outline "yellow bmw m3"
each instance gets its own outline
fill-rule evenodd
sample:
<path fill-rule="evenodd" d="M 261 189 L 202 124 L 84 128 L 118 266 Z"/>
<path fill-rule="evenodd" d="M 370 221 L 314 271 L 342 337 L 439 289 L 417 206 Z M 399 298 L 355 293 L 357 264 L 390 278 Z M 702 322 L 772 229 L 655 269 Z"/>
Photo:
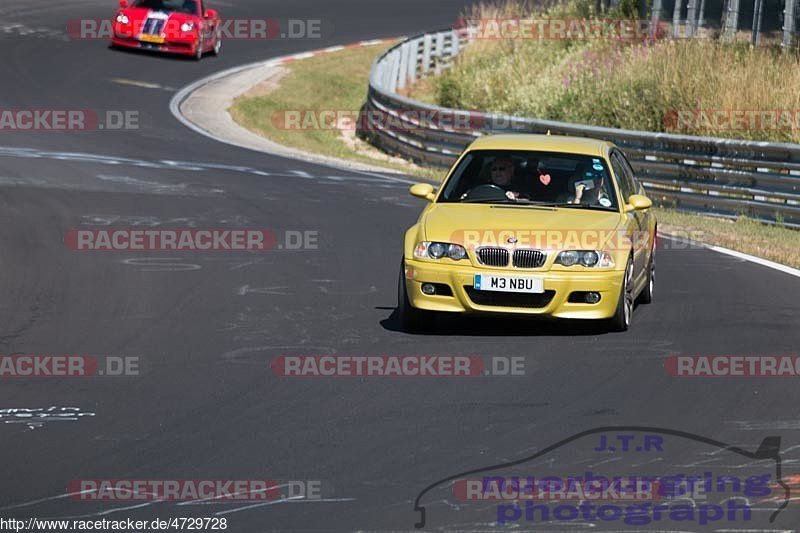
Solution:
<path fill-rule="evenodd" d="M 433 185 L 421 183 L 411 187 L 410 193 L 429 202 L 416 223 L 405 233 L 404 254 L 399 276 L 397 313 L 403 329 L 412 331 L 424 328 L 436 313 L 539 315 L 559 318 L 604 320 L 612 331 L 626 331 L 630 326 L 635 303 L 651 303 L 655 282 L 655 248 L 656 222 L 650 203 L 623 152 L 612 143 L 592 139 L 545 135 L 502 134 L 478 138 L 459 157 L 438 190 Z"/>

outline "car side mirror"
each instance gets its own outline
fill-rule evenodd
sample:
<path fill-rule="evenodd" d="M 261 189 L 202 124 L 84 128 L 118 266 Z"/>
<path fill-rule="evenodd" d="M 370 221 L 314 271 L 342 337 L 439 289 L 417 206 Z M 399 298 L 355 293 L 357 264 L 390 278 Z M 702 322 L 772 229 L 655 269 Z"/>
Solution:
<path fill-rule="evenodd" d="M 207 9 L 204 14 L 204 18 L 208 19 L 212 19 L 217 17 L 218 15 L 217 11 L 213 9 Z"/>
<path fill-rule="evenodd" d="M 432 184 L 424 183 L 418 183 L 412 186 L 411 186 L 409 190 L 411 195 L 425 200 L 432 201 L 435 197 L 435 189 Z"/>
<path fill-rule="evenodd" d="M 652 207 L 652 202 L 647 196 L 636 194 L 634 194 L 628 197 L 628 204 L 626 207 L 626 211 L 635 211 L 644 210 Z"/>
<path fill-rule="evenodd" d="M 127 0 L 119 0 L 119 4 L 120 8 L 124 8 L 128 7 Z"/>

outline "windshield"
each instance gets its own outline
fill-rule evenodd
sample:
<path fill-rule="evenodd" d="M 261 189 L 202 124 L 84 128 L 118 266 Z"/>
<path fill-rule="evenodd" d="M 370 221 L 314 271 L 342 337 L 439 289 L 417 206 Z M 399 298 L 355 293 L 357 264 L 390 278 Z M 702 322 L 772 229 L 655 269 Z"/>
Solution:
<path fill-rule="evenodd" d="M 195 15 L 199 13 L 198 0 L 134 0 L 132 7 L 146 8 L 154 10 L 171 12 L 172 11 Z"/>
<path fill-rule="evenodd" d="M 540 204 L 568 207 L 617 210 L 617 203 L 611 177 L 604 159 L 591 156 L 566 153 L 508 150 L 477 150 L 466 154 L 444 186 L 439 202 L 460 203 Z"/>

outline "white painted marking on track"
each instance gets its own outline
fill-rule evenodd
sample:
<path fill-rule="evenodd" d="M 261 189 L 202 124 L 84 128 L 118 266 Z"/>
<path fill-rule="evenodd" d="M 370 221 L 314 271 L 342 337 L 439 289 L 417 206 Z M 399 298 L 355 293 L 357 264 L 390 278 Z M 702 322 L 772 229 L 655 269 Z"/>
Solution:
<path fill-rule="evenodd" d="M 140 272 L 178 272 L 198 270 L 202 268 L 200 265 L 196 264 L 180 262 L 182 258 L 173 258 L 152 257 L 148 258 L 131 258 L 123 260 L 122 263 L 131 266 L 148 267 L 139 269 Z"/>
<path fill-rule="evenodd" d="M 219 170 L 243 173 L 274 178 L 284 178 L 309 179 L 304 176 L 298 175 L 296 170 L 276 171 L 267 171 L 240 165 L 229 165 L 206 162 L 192 162 L 167 160 L 153 161 L 78 152 L 57 152 L 27 148 L 5 147 L 0 145 L 0 157 L 6 157 L 62 160 L 118 166 L 123 166 L 127 165 L 141 168 L 183 171 L 206 171 Z M 360 171 L 352 170 L 353 176 L 310 175 L 321 182 L 327 180 L 337 182 L 346 181 L 375 183 L 380 181 L 386 184 L 401 183 L 416 183 L 412 181 Z"/>
<path fill-rule="evenodd" d="M 113 514 L 118 512 L 130 510 L 147 507 L 164 501 L 163 499 L 159 499 L 139 504 L 109 509 L 88 514 L 63 517 L 58 517 L 64 519 L 79 519 L 103 516 Z"/>
<path fill-rule="evenodd" d="M 82 491 L 65 493 L 56 496 L 43 498 L 17 504 L 7 505 L 9 506 L 0 507 L 0 511 L 3 511 L 32 506 L 41 503 L 63 499 L 74 496 L 78 496 L 87 493 L 96 491 L 96 489 L 89 489 Z"/>
<path fill-rule="evenodd" d="M 291 288 L 287 286 L 263 287 L 256 287 L 252 288 L 248 285 L 243 285 L 237 289 L 237 295 L 244 296 L 250 293 L 260 294 L 275 295 L 290 295 L 290 293 L 285 291 Z"/>
<path fill-rule="evenodd" d="M 172 87 L 164 86 L 154 83 L 135 80 L 123 78 L 114 78 L 110 81 L 116 84 L 127 85 L 143 88 L 150 89 L 162 90 L 172 92 L 176 91 L 178 89 Z"/>
<path fill-rule="evenodd" d="M 46 408 L 42 407 L 32 408 L 4 408 L 0 409 L 0 420 L 7 424 L 25 424 L 31 429 L 42 427 L 45 423 L 56 422 L 70 422 L 77 421 L 86 416 L 92 417 L 96 416 L 94 412 L 84 412 L 78 407 L 64 407 L 50 406 Z"/>
<path fill-rule="evenodd" d="M 289 487 L 291 485 L 287 484 L 275 485 L 254 491 L 248 490 L 249 491 L 236 492 L 229 494 L 225 493 L 206 498 L 178 503 L 177 506 L 196 505 L 218 504 L 225 503 L 229 504 L 235 502 L 224 502 L 214 501 L 223 498 L 230 498 L 242 494 L 255 494 L 277 489 Z"/>
<path fill-rule="evenodd" d="M 216 512 L 215 515 L 218 516 L 238 512 L 255 508 L 263 507 L 283 503 L 316 503 L 343 502 L 356 501 L 355 498 L 336 498 L 314 499 L 308 499 L 303 496 L 295 496 L 279 500 L 274 500 L 267 502 L 263 502 L 242 507 L 223 511 Z"/>
<path fill-rule="evenodd" d="M 255 260 L 242 263 L 237 263 L 228 270 L 231 271 L 235 270 L 263 262 L 266 258 L 261 257 Z"/>
<path fill-rule="evenodd" d="M 800 420 L 788 420 L 770 421 L 756 420 L 750 421 L 745 420 L 741 421 L 737 421 L 729 422 L 729 424 L 735 424 L 739 430 L 749 431 L 756 430 L 760 431 L 767 430 L 800 430 Z"/>
<path fill-rule="evenodd" d="M 307 53 L 302 53 L 293 55 L 289 58 L 285 59 L 288 60 L 298 60 L 310 58 L 314 57 L 316 54 L 313 52 L 305 52 Z"/>
<path fill-rule="evenodd" d="M 697 245 L 703 248 L 727 255 L 773 269 L 777 270 L 796 277 L 800 277 L 800 270 L 796 269 L 792 267 L 754 256 L 733 250 L 688 239 L 678 237 L 658 231 L 659 236 L 675 241 Z"/>

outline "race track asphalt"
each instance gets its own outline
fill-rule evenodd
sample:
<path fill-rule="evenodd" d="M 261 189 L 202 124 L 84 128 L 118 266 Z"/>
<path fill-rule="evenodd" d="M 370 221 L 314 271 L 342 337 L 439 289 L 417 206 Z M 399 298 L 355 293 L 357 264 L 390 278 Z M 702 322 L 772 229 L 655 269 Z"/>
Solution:
<path fill-rule="evenodd" d="M 466 2 L 451 0 L 390 2 L 382 0 L 240 0 L 215 3 L 226 18 L 320 19 L 322 39 L 226 42 L 222 56 L 200 62 L 110 50 L 104 41 L 68 39 L 65 32 L 70 19 L 110 17 L 117 3 L 103 0 L 4 0 L 0 5 L 0 109 L 136 110 L 143 119 L 139 130 L 71 132 L 0 131 L 0 353 L 139 356 L 143 370 L 140 377 L 0 380 L 0 516 L 144 518 L 224 516 L 233 532 L 410 530 L 418 518 L 412 507 L 419 490 L 451 474 L 528 455 L 531 450 L 597 426 L 632 425 L 672 428 L 755 449 L 765 436 L 781 435 L 785 474 L 800 474 L 800 391 L 796 379 L 680 379 L 666 375 L 663 360 L 671 354 L 797 354 L 800 343 L 800 284 L 796 277 L 704 249 L 678 249 L 661 240 L 656 302 L 636 309 L 632 331 L 618 334 L 548 323 L 479 319 L 445 322 L 438 332 L 418 336 L 399 332 L 393 313 L 402 236 L 422 208 L 402 180 L 335 169 L 231 147 L 189 131 L 168 112 L 175 90 L 212 72 L 274 56 L 449 26 Z M 73 252 L 63 242 L 72 227 L 235 227 L 318 232 L 319 249 L 263 253 L 197 253 Z M 71 479 L 243 479 L 320 480 L 326 500 L 254 506 L 237 502 L 185 506 L 174 502 L 86 502 L 64 497 Z M 272 357 L 296 354 L 508 356 L 524 358 L 526 376 L 461 379 L 285 379 L 270 370 Z M 77 420 L 48 420 L 29 426 L 7 409 L 80 408 Z M 791 531 L 800 521 L 791 508 L 766 529 Z M 128 79 L 160 86 L 149 88 L 114 81 Z M 694 530 L 676 523 L 662 530 Z M 473 529 L 476 523 L 461 523 L 455 530 Z M 749 526 L 727 523 L 728 531 Z"/>

